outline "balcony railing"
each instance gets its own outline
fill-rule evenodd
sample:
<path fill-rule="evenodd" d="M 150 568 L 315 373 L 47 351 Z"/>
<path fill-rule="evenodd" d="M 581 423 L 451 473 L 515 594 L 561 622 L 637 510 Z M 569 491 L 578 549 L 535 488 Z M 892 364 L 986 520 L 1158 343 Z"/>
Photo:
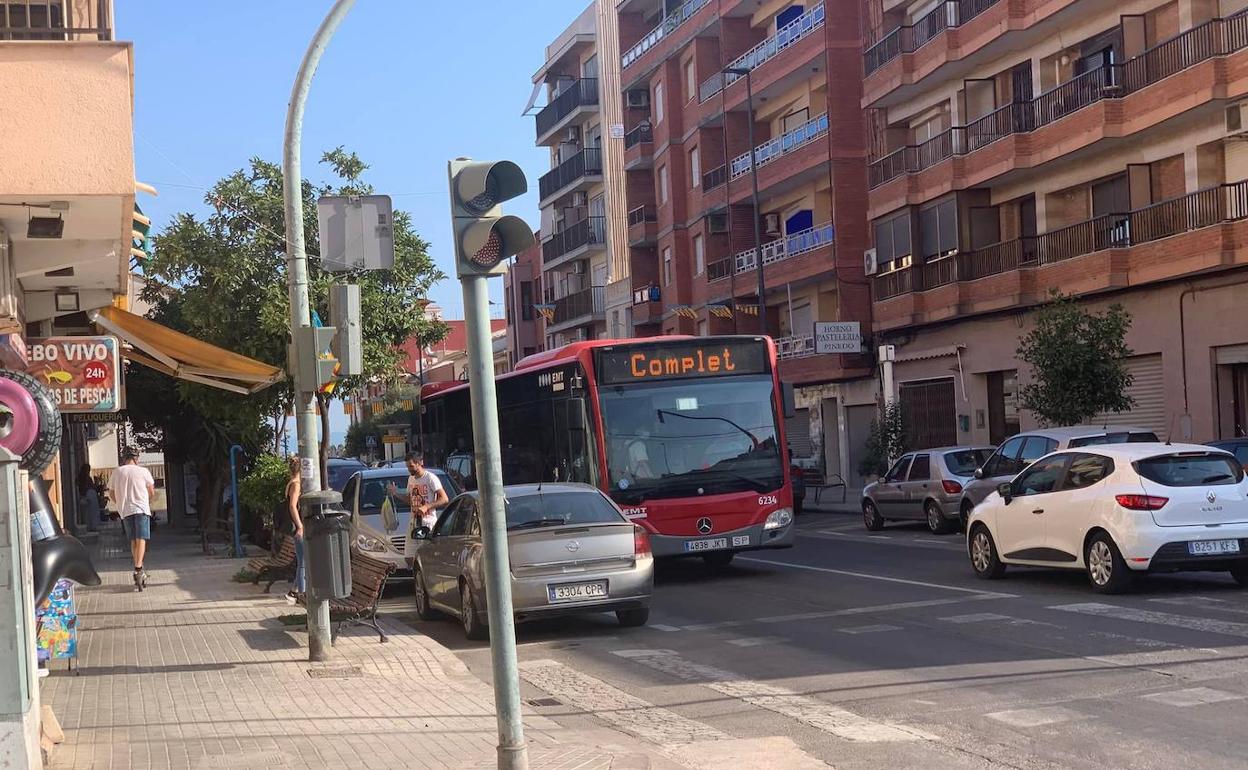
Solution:
<path fill-rule="evenodd" d="M 707 268 L 708 281 L 715 281 L 727 278 L 732 274 L 732 269 L 733 257 L 726 257 L 721 259 L 708 263 Z"/>
<path fill-rule="evenodd" d="M 699 10 L 711 0 L 689 0 L 666 16 L 661 24 L 656 27 L 622 55 L 621 68 L 626 69 L 660 41 L 681 26 Z"/>
<path fill-rule="evenodd" d="M 112 41 L 112 30 L 108 25 L 112 16 L 111 0 L 97 0 L 93 2 L 55 3 L 48 0 L 8 0 L 0 3 L 0 41 Z"/>
<path fill-rule="evenodd" d="M 645 205 L 634 208 L 628 212 L 628 223 L 629 227 L 646 223 L 657 222 L 657 211 L 654 206 Z"/>
<path fill-rule="evenodd" d="M 904 53 L 913 53 L 947 29 L 965 24 L 996 4 L 999 0 L 946 0 L 912 24 L 900 26 L 891 31 L 864 52 L 864 73 L 868 75 Z"/>
<path fill-rule="evenodd" d="M 584 246 L 605 244 L 605 216 L 591 216 L 556 233 L 542 243 L 543 261 L 548 264 Z"/>
<path fill-rule="evenodd" d="M 913 267 L 878 276 L 875 280 L 875 299 L 880 300 L 915 291 L 927 290 L 958 281 L 970 281 L 1023 268 L 1052 264 L 1106 249 L 1130 247 L 1214 225 L 1248 218 L 1248 180 L 1213 187 L 1127 212 L 1106 214 L 1043 234 L 1004 241 L 971 251 L 930 261 L 922 265 L 917 273 Z"/>
<path fill-rule="evenodd" d="M 827 113 L 823 113 L 800 126 L 756 147 L 753 153 L 760 167 L 802 147 L 827 133 L 829 124 Z M 747 152 L 734 159 L 731 164 L 731 178 L 735 179 L 751 171 L 751 154 Z"/>
<path fill-rule="evenodd" d="M 638 145 L 653 142 L 653 126 L 647 121 L 639 124 L 625 134 L 624 141 L 624 145 L 626 150 Z"/>
<path fill-rule="evenodd" d="M 699 100 L 704 103 L 743 76 L 726 70 L 754 70 L 794 44 L 823 26 L 825 18 L 824 4 L 820 3 L 780 29 L 772 36 L 763 41 L 730 63 L 723 72 L 718 73 L 702 83 L 699 88 Z"/>
<path fill-rule="evenodd" d="M 799 358 L 815 355 L 816 351 L 814 335 L 808 334 L 776 338 L 777 359 L 783 360 Z"/>
<path fill-rule="evenodd" d="M 585 317 L 602 318 L 605 313 L 605 286 L 595 286 L 569 295 L 554 301 L 554 324 L 564 323 Z"/>
<path fill-rule="evenodd" d="M 702 185 L 704 193 L 720 187 L 726 183 L 728 175 L 728 165 L 722 165 L 703 173 Z"/>
<path fill-rule="evenodd" d="M 834 242 L 834 227 L 832 223 L 827 223 L 788 235 L 783 238 L 763 244 L 760 250 L 764 266 L 809 252 Z M 755 269 L 754 249 L 739 252 L 736 257 L 737 273 Z"/>
<path fill-rule="evenodd" d="M 544 200 L 570 184 L 588 175 L 602 175 L 602 151 L 598 148 L 586 148 L 558 165 L 539 179 L 539 197 Z"/>
<path fill-rule="evenodd" d="M 536 132 L 539 139 L 547 133 L 566 117 L 582 106 L 598 105 L 599 101 L 598 79 L 586 78 L 575 81 L 537 114 L 536 119 Z"/>
<path fill-rule="evenodd" d="M 1203 61 L 1248 48 L 1248 14 L 1205 22 L 1122 63 L 1096 68 L 1081 74 L 1026 102 L 1008 104 L 964 126 L 955 126 L 919 145 L 907 145 L 869 164 L 869 187 L 874 188 L 907 173 L 917 173 L 955 155 L 969 154 L 1009 135 L 1034 131 L 1102 100 L 1122 98 Z"/>

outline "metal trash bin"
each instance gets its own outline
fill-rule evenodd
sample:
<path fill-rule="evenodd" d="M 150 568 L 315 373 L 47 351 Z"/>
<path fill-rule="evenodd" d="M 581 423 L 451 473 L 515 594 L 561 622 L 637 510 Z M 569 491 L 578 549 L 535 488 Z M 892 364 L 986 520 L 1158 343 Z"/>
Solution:
<path fill-rule="evenodd" d="M 300 495 L 301 514 L 304 524 L 307 589 L 311 599 L 322 600 L 347 598 L 352 593 L 352 582 L 350 558 L 351 530 L 351 516 L 341 507 L 341 493 L 331 490 L 324 490 Z"/>

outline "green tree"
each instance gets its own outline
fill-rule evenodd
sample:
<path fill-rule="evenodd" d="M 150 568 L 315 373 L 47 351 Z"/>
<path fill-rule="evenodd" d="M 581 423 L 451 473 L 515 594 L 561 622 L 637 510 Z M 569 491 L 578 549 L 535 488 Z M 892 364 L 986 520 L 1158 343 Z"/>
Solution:
<path fill-rule="evenodd" d="M 189 213 L 178 214 L 153 241 L 153 256 L 143 267 L 149 281 L 143 299 L 153 304 L 155 319 L 208 342 L 284 368 L 289 324 L 281 166 L 255 157 L 249 164 L 218 181 L 204 197 L 212 211 L 205 219 Z M 340 147 L 323 154 L 322 163 L 333 175 L 329 182 L 318 185 L 305 179 L 302 186 L 311 301 L 319 316 L 327 322 L 329 285 L 339 280 L 361 285 L 362 332 L 365 375 L 340 381 L 332 392 L 318 395 L 322 428 L 322 478 L 328 451 L 329 404 L 371 379 L 394 380 L 400 373 L 403 354 L 399 346 L 413 336 L 428 346 L 445 336 L 446 325 L 424 319 L 422 299 L 432 284 L 445 277 L 427 254 L 428 244 L 415 233 L 409 213 L 398 211 L 394 213 L 395 263 L 392 270 L 331 275 L 320 267 L 316 202 L 321 194 L 369 194 L 373 189 L 361 179 L 368 166 L 355 155 Z M 176 387 L 178 404 L 158 399 L 163 415 L 152 415 L 151 423 L 180 434 L 182 426 L 173 424 L 175 415 L 192 415 L 220 428 L 228 440 L 254 439 L 275 415 L 282 415 L 294 400 L 289 382 L 245 398 L 200 386 L 180 383 Z M 215 445 L 202 461 L 213 467 L 208 474 L 218 476 L 226 459 Z"/>
<path fill-rule="evenodd" d="M 880 413 L 871 423 L 864 449 L 864 455 L 859 465 L 859 473 L 863 476 L 884 476 L 893 461 L 907 450 L 908 444 L 901 405 L 897 400 L 884 405 Z"/>
<path fill-rule="evenodd" d="M 239 501 L 251 520 L 261 523 L 264 528 L 273 525 L 273 514 L 278 504 L 282 502 L 288 478 L 287 461 L 281 457 L 274 454 L 265 453 L 259 456 L 252 464 L 250 471 L 239 481 Z"/>
<path fill-rule="evenodd" d="M 1054 290 L 1049 302 L 1036 312 L 1034 328 L 1022 339 L 1017 350 L 1018 359 L 1031 365 L 1031 382 L 1019 388 L 1020 405 L 1034 413 L 1041 424 L 1058 426 L 1081 424 L 1100 413 L 1127 411 L 1135 404 L 1128 392 L 1133 378 L 1123 362 L 1133 353 L 1124 341 L 1131 324 L 1131 316 L 1121 305 L 1115 304 L 1102 313 L 1092 313 L 1079 306 L 1073 299 Z"/>

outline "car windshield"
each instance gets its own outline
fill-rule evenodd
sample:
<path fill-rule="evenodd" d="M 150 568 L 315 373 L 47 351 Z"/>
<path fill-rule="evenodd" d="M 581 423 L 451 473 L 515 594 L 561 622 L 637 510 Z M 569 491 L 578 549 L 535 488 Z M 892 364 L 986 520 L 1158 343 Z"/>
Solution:
<path fill-rule="evenodd" d="M 993 453 L 992 449 L 979 448 L 962 450 L 946 453 L 944 457 L 945 464 L 950 473 L 956 476 L 969 477 L 973 476 L 976 470 L 984 465 Z"/>
<path fill-rule="evenodd" d="M 746 491 L 766 492 L 779 488 L 783 482 L 773 402 L 773 381 L 768 375 L 725 378 L 715 380 L 695 379 L 650 384 L 604 387 L 600 396 L 606 438 L 610 493 L 619 502 L 634 502 L 644 499 Z"/>
<path fill-rule="evenodd" d="M 351 463 L 330 463 L 327 468 L 328 482 L 331 489 L 341 492 L 352 475 L 364 468 L 363 464 Z"/>
<path fill-rule="evenodd" d="M 597 491 L 586 490 L 570 492 L 564 491 L 548 493 L 539 492 L 506 498 L 505 507 L 508 530 L 531 529 L 569 524 L 619 523 L 626 521 L 613 505 Z"/>
<path fill-rule="evenodd" d="M 359 510 L 361 514 L 373 514 L 379 512 L 387 497 L 391 497 L 391 504 L 397 512 L 410 510 L 410 505 L 402 496 L 389 496 L 387 490 L 389 484 L 393 482 L 400 492 L 406 493 L 408 481 L 408 476 L 405 472 L 401 474 L 395 474 L 362 478 L 359 502 Z"/>
<path fill-rule="evenodd" d="M 1244 469 L 1233 457 L 1219 453 L 1206 454 L 1184 454 L 1160 456 L 1137 461 L 1134 465 L 1139 474 L 1150 481 L 1169 487 L 1182 487 L 1237 484 L 1243 479 Z"/>

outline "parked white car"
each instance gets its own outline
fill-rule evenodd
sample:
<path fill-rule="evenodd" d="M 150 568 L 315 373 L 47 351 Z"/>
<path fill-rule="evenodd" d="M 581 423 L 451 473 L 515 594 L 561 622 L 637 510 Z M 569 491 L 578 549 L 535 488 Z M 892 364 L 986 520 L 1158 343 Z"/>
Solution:
<path fill-rule="evenodd" d="M 1244 469 L 1231 453 L 1205 446 L 1140 443 L 1095 446 L 1053 453 L 1037 460 L 1010 482 L 1001 483 L 973 512 L 968 523 L 968 554 L 976 574 L 985 579 L 999 578 L 1010 564 L 1086 570 L 1093 590 L 1109 594 L 1126 589 L 1137 574 L 1149 572 L 1228 571 L 1241 586 L 1248 586 L 1248 489 Z"/>

